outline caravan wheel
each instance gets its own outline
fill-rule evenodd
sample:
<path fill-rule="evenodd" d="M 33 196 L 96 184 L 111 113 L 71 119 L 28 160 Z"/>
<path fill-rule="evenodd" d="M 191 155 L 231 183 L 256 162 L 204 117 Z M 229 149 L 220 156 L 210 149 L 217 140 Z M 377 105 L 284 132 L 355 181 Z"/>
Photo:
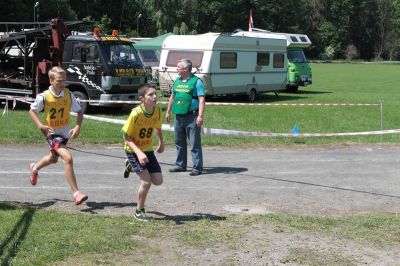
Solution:
<path fill-rule="evenodd" d="M 255 101 L 257 97 L 257 93 L 255 89 L 251 89 L 248 95 L 248 98 L 249 102 L 253 102 Z"/>

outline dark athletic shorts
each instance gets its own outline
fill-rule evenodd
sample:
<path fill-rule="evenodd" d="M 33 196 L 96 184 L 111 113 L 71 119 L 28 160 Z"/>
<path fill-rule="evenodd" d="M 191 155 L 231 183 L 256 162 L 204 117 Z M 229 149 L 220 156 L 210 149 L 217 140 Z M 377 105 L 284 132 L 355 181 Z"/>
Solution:
<path fill-rule="evenodd" d="M 47 141 L 50 146 L 49 151 L 55 153 L 58 149 L 60 144 L 62 144 L 67 145 L 68 139 L 63 137 L 64 136 L 56 135 L 51 135 L 51 138 L 46 138 Z"/>
<path fill-rule="evenodd" d="M 147 169 L 150 173 L 161 173 L 161 168 L 159 164 L 153 151 L 149 151 L 151 152 L 144 152 L 146 155 L 149 161 L 145 166 L 141 165 L 140 164 L 137 156 L 135 153 L 127 152 L 126 151 L 127 157 L 131 165 L 134 172 L 139 175 L 140 174 L 145 170 Z"/>

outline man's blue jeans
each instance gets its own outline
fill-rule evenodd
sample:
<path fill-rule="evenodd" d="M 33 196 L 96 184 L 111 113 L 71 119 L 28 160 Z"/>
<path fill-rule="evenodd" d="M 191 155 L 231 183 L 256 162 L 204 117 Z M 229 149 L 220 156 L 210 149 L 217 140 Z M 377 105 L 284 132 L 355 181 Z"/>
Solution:
<path fill-rule="evenodd" d="M 196 121 L 198 113 L 191 113 L 184 115 L 175 115 L 174 126 L 174 139 L 177 151 L 177 155 L 176 164 L 177 168 L 185 170 L 187 169 L 187 140 L 188 138 L 191 146 L 191 150 L 193 166 L 192 171 L 197 172 L 202 172 L 203 168 L 203 159 L 201 143 L 201 127 L 196 127 Z"/>

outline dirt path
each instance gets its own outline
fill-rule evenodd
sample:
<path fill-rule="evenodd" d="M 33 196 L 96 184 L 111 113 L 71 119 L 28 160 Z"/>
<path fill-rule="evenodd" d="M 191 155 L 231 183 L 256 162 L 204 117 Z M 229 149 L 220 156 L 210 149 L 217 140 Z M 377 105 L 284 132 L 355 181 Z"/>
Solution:
<path fill-rule="evenodd" d="M 272 147 L 254 150 L 248 149 L 243 150 L 208 147 L 204 149 L 205 163 L 204 175 L 192 177 L 187 173 L 169 173 L 168 169 L 174 166 L 175 152 L 173 147 L 169 147 L 165 153 L 158 156 L 165 178 L 164 185 L 152 188 L 147 200 L 146 209 L 155 217 L 192 217 L 200 215 L 221 216 L 231 213 L 253 214 L 258 213 L 317 215 L 329 216 L 374 213 L 400 213 L 400 187 L 399 174 L 400 146 L 365 145 L 313 147 Z M 87 203 L 79 207 L 73 206 L 71 193 L 66 183 L 61 163 L 41 171 L 37 187 L 32 187 L 28 181 L 27 166 L 29 162 L 40 159 L 46 152 L 46 145 L 19 147 L 1 145 L 0 150 L 0 193 L 2 201 L 15 201 L 47 208 L 61 208 L 66 211 L 105 215 L 132 215 L 135 208 L 135 200 L 138 178 L 132 174 L 127 180 L 121 176 L 125 156 L 120 146 L 82 146 L 73 151 L 78 182 L 81 189 L 89 195 Z M 162 255 L 149 257 L 150 265 L 162 262 L 167 265 L 181 264 L 186 265 L 216 264 L 223 265 L 314 265 L 393 265 L 400 261 L 399 247 L 379 248 L 361 245 L 350 241 L 285 229 L 279 231 L 267 224 L 256 224 L 241 240 L 240 249 L 233 250 L 225 245 L 203 249 L 193 249 L 181 246 L 172 241 L 158 243 Z M 124 254 L 123 264 L 138 255 Z M 80 263 L 78 257 L 73 263 Z M 176 251 L 171 252 L 171 244 Z"/>
<path fill-rule="evenodd" d="M 364 146 L 357 145 L 341 147 L 309 147 L 287 148 L 283 147 L 252 150 L 242 150 L 206 147 L 204 151 L 205 161 L 204 175 L 192 178 L 188 173 L 169 173 L 175 158 L 175 150 L 169 146 L 166 152 L 158 156 L 166 180 L 161 187 L 152 187 L 146 203 L 148 209 L 171 215 L 201 213 L 218 215 L 229 212 L 240 213 L 260 213 L 328 215 L 367 213 L 400 213 L 400 189 L 399 174 L 400 146 Z M 82 146 L 73 151 L 75 168 L 80 189 L 89 195 L 89 201 L 78 210 L 93 213 L 118 215 L 133 213 L 138 178 L 133 173 L 127 180 L 122 177 L 124 154 L 120 146 Z M 8 201 L 29 202 L 45 206 L 63 205 L 74 210 L 70 190 L 65 181 L 62 165 L 58 164 L 47 168 L 41 171 L 37 187 L 32 187 L 27 179 L 28 173 L 27 168 L 28 162 L 40 159 L 47 151 L 44 145 L 24 147 L 3 146 L 0 149 L 0 175 L 2 183 L 0 190 L 3 200 Z"/>

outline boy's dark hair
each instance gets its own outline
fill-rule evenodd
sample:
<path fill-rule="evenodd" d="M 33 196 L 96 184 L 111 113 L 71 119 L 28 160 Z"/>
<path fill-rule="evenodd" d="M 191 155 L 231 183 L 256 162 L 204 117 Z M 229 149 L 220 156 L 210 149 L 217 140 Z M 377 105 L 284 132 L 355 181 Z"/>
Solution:
<path fill-rule="evenodd" d="M 143 84 L 138 90 L 138 97 L 144 97 L 144 96 L 149 89 L 152 88 L 156 89 L 156 86 L 152 84 L 146 83 L 147 84 Z"/>

